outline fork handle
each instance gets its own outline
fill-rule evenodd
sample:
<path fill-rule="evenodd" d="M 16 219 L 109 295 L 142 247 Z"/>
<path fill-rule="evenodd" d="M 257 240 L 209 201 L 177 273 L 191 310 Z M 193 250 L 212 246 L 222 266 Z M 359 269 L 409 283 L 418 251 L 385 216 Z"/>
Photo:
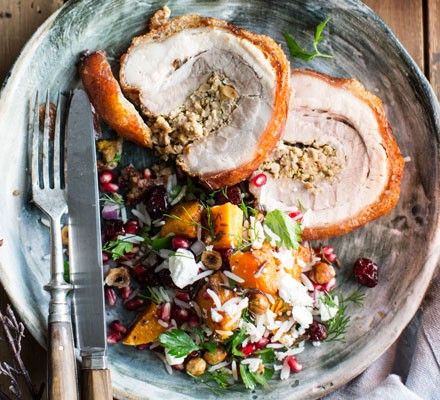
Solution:
<path fill-rule="evenodd" d="M 73 349 L 73 339 L 71 322 L 66 321 L 49 321 L 49 358 L 48 362 L 49 374 L 49 400 L 78 400 L 78 394 L 76 372 L 76 361 Z"/>

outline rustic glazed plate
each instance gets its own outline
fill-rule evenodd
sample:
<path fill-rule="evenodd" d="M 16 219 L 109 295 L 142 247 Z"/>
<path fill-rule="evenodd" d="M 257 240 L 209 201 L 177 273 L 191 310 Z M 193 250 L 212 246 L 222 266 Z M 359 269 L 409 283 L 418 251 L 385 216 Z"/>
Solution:
<path fill-rule="evenodd" d="M 224 399 L 314 399 L 334 390 L 361 372 L 392 344 L 417 310 L 439 258 L 439 142 L 440 120 L 438 103 L 426 79 L 394 36 L 377 16 L 361 2 L 350 0 L 276 2 L 259 0 L 206 1 L 176 0 L 167 2 L 174 14 L 195 13 L 223 18 L 256 32 L 268 34 L 283 44 L 282 31 L 289 31 L 303 43 L 311 43 L 313 27 L 327 16 L 331 17 L 328 37 L 322 46 L 335 57 L 330 60 L 315 60 L 306 67 L 339 76 L 356 77 L 383 100 L 401 151 L 411 160 L 406 163 L 400 203 L 392 214 L 334 242 L 344 266 L 341 273 L 341 290 L 347 292 L 354 289 L 350 274 L 353 260 L 362 255 L 371 257 L 381 266 L 379 286 L 368 291 L 364 307 L 348 309 L 352 317 L 352 325 L 345 342 L 324 343 L 319 349 L 312 347 L 299 356 L 304 369 L 287 381 L 273 381 L 269 390 L 249 393 L 238 388 L 227 392 Z M 37 91 L 73 89 L 78 83 L 75 65 L 79 53 L 86 49 L 105 49 L 114 61 L 123 52 L 132 37 L 145 29 L 147 16 L 163 5 L 163 1 L 129 0 L 81 0 L 69 2 L 45 22 L 28 43 L 6 82 L 0 98 L 0 238 L 5 239 L 0 252 L 1 281 L 31 333 L 44 345 L 48 296 L 42 288 L 49 278 L 48 229 L 40 223 L 41 214 L 28 203 L 26 164 L 26 144 L 28 101 Z M 115 396 L 120 399 L 214 399 L 213 394 L 183 374 L 168 375 L 159 360 L 154 355 L 118 345 L 109 348 Z M 293 67 L 306 66 L 294 61 Z"/>

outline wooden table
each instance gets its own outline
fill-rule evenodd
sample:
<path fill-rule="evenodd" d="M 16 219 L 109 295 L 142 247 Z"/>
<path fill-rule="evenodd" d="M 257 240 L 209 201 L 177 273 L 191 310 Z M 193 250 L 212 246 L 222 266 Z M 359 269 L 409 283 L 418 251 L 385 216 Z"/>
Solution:
<path fill-rule="evenodd" d="M 374 9 L 389 25 L 430 80 L 439 98 L 440 96 L 440 0 L 369 0 L 365 2 Z M 1 82 L 27 40 L 37 28 L 48 16 L 63 4 L 64 0 L 0 0 L 0 82 Z M 27 337 L 24 344 L 23 352 L 24 360 L 29 369 L 34 382 L 39 383 L 45 379 L 45 352 L 35 341 L 32 337 Z M 4 346 L 0 346 L 0 361 L 8 360 L 10 356 Z M 2 288 L 0 288 L 0 308 L 4 308 L 8 300 Z M 0 376 L 0 384 L 4 386 L 8 382 Z"/>

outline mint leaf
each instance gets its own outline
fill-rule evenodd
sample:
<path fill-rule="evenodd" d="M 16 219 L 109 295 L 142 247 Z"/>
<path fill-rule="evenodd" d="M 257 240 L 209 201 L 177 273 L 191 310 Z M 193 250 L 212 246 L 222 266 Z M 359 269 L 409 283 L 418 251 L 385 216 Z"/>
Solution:
<path fill-rule="evenodd" d="M 287 249 L 297 249 L 301 240 L 301 232 L 302 232 L 300 223 L 291 219 L 287 214 L 279 210 L 275 210 L 268 213 L 265 218 L 264 223 L 271 231 L 279 237 L 279 240 L 276 241 L 277 245 L 284 247 Z M 268 236 L 269 241 L 272 239 Z"/>
<path fill-rule="evenodd" d="M 192 352 L 200 349 L 193 340 L 186 332 L 181 329 L 174 329 L 164 333 L 159 336 L 159 340 L 161 344 L 168 352 L 172 356 L 178 358 L 186 356 Z"/>
<path fill-rule="evenodd" d="M 323 32 L 328 23 L 331 18 L 327 18 L 316 26 L 314 34 L 313 47 L 313 51 L 308 51 L 301 47 L 298 43 L 293 36 L 286 32 L 283 33 L 287 45 L 290 53 L 293 58 L 298 58 L 308 62 L 312 60 L 317 57 L 328 58 L 332 58 L 333 56 L 329 54 L 321 53 L 318 47 L 319 43 L 324 39 Z"/>
<path fill-rule="evenodd" d="M 133 243 L 127 241 L 121 240 L 115 240 L 107 243 L 103 246 L 103 251 L 105 251 L 111 253 L 112 257 L 113 260 L 117 260 L 123 256 L 123 255 L 132 251 L 133 249 Z"/>

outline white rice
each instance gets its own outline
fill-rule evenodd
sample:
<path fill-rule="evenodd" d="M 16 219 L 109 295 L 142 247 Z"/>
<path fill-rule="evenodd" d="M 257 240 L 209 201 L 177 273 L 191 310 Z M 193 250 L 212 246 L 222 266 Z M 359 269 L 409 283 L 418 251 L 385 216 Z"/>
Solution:
<path fill-rule="evenodd" d="M 228 361 L 224 361 L 215 365 L 210 366 L 208 369 L 209 372 L 212 372 L 220 369 L 227 366 L 229 363 Z"/>
<path fill-rule="evenodd" d="M 208 288 L 207 291 L 207 293 L 212 299 L 213 300 L 216 307 L 216 308 L 221 309 L 222 305 L 221 301 L 219 297 L 213 290 Z"/>
<path fill-rule="evenodd" d="M 165 225 L 165 221 L 163 220 L 156 220 L 152 222 L 152 225 L 155 227 L 159 227 Z"/>
<path fill-rule="evenodd" d="M 158 319 L 158 322 L 162 327 L 167 328 L 169 327 L 169 324 L 166 322 L 160 319 Z"/>
<path fill-rule="evenodd" d="M 276 371 L 278 371 L 282 369 L 283 367 L 283 365 L 275 364 L 274 366 L 273 364 L 273 369 Z"/>
<path fill-rule="evenodd" d="M 279 349 L 285 347 L 283 344 L 279 343 L 268 343 L 266 347 L 275 349 Z"/>
<path fill-rule="evenodd" d="M 242 359 L 241 364 L 250 366 L 249 367 L 249 371 L 252 372 L 257 372 L 260 367 L 261 363 L 262 365 L 262 360 L 259 358 L 247 358 L 243 360 Z"/>
<path fill-rule="evenodd" d="M 282 367 L 280 375 L 280 379 L 283 380 L 287 380 L 290 376 L 290 368 L 286 361 Z"/>
<path fill-rule="evenodd" d="M 410 156 L 407 156 L 403 158 L 404 162 L 407 163 L 412 161 L 410 160 L 412 160 Z"/>
<path fill-rule="evenodd" d="M 201 225 L 197 225 L 197 239 L 200 240 L 201 240 L 202 234 L 202 227 Z"/>
<path fill-rule="evenodd" d="M 216 309 L 212 308 L 211 311 L 211 319 L 215 322 L 217 323 L 223 320 L 223 315 L 220 314 Z"/>
<path fill-rule="evenodd" d="M 123 236 L 119 235 L 118 238 L 118 239 L 123 241 L 135 244 L 139 244 L 143 242 L 144 242 L 144 238 L 140 236 L 128 234 Z"/>
<path fill-rule="evenodd" d="M 231 366 L 232 371 L 232 375 L 234 379 L 234 381 L 237 381 L 238 380 L 238 376 L 237 365 L 236 360 L 233 360 Z"/>
<path fill-rule="evenodd" d="M 147 226 L 150 226 L 151 224 L 151 219 L 148 215 L 148 219 L 143 213 L 136 209 L 132 209 L 132 214 L 138 218 L 141 223 Z"/>
<path fill-rule="evenodd" d="M 321 346 L 321 342 L 319 341 L 312 341 L 312 345 L 315 347 L 317 347 Z"/>
<path fill-rule="evenodd" d="M 209 270 L 202 272 L 199 274 L 194 278 L 192 283 L 193 283 L 210 275 L 213 274 L 214 271 L 212 270 Z"/>
<path fill-rule="evenodd" d="M 313 292 L 314 291 L 314 287 L 313 284 L 309 278 L 303 273 L 301 275 L 301 281 L 303 284 L 308 290 L 309 291 Z"/>
<path fill-rule="evenodd" d="M 186 309 L 190 309 L 191 307 L 188 303 L 177 298 L 174 298 L 174 303 L 182 308 Z"/>
<path fill-rule="evenodd" d="M 222 272 L 229 278 L 239 283 L 243 283 L 245 280 L 237 275 L 229 271 L 226 270 Z"/>
<path fill-rule="evenodd" d="M 163 362 L 168 373 L 171 375 L 173 374 L 173 370 L 171 366 L 168 363 L 165 356 L 164 355 L 159 353 L 155 353 Z"/>
<path fill-rule="evenodd" d="M 299 354 L 304 351 L 304 344 L 303 346 L 299 346 L 296 348 L 292 348 L 284 352 L 275 352 L 276 358 L 281 361 L 285 359 L 287 356 L 291 356 Z"/>
<path fill-rule="evenodd" d="M 125 207 L 123 207 L 125 206 L 121 207 L 120 212 L 121 210 L 121 218 L 124 224 L 126 223 L 128 219 L 127 216 L 127 211 Z"/>
<path fill-rule="evenodd" d="M 161 345 L 160 342 L 154 342 L 150 345 L 149 349 L 150 348 L 151 350 L 160 346 Z"/>

